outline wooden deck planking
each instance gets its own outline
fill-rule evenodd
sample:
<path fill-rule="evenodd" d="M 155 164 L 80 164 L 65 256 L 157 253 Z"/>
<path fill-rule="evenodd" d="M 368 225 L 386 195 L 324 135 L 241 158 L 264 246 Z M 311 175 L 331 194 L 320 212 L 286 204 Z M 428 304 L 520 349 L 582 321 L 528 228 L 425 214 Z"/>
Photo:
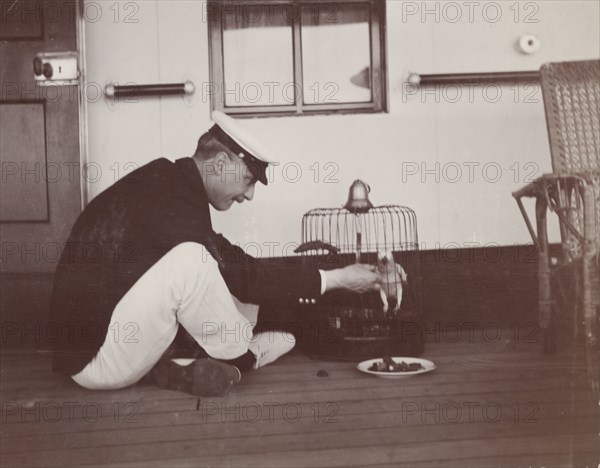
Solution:
<path fill-rule="evenodd" d="M 149 465 L 137 462 L 129 464 L 117 463 L 113 465 L 126 467 L 141 466 L 218 466 L 228 467 L 257 466 L 268 468 L 275 468 L 287 466 L 301 467 L 324 466 L 343 466 L 364 467 L 385 464 L 396 466 L 403 464 L 410 466 L 417 462 L 422 462 L 424 466 L 434 466 L 438 460 L 445 460 L 450 466 L 463 467 L 469 466 L 469 460 L 485 456 L 489 463 L 483 466 L 499 468 L 495 458 L 502 458 L 507 452 L 512 454 L 515 465 L 509 466 L 540 466 L 538 460 L 542 459 L 547 451 L 556 450 L 555 458 L 549 461 L 551 466 L 573 466 L 567 464 L 572 458 L 566 454 L 571 446 L 571 436 L 552 436 L 550 437 L 504 438 L 486 440 L 429 441 L 417 444 L 406 444 L 359 446 L 350 445 L 343 448 L 314 450 L 309 447 L 305 450 L 295 451 L 273 449 L 256 457 L 240 454 L 231 455 L 227 453 L 221 455 L 190 458 L 181 457 L 162 460 Z M 585 440 L 581 439 L 577 448 L 590 454 L 597 446 L 597 439 L 593 436 L 587 436 Z"/>
<path fill-rule="evenodd" d="M 297 434 L 283 435 L 276 434 L 214 439 L 201 439 L 193 430 L 183 435 L 182 439 L 175 442 L 155 442 L 150 444 L 120 443 L 117 439 L 112 446 L 67 449 L 57 446 L 57 450 L 28 453 L 8 454 L 5 459 L 6 466 L 45 466 L 59 464 L 63 466 L 83 466 L 100 455 L 103 463 L 124 463 L 144 458 L 150 460 L 169 460 L 174 456 L 184 459 L 196 459 L 200 463 L 215 466 L 219 460 L 236 460 L 245 457 L 263 460 L 278 459 L 275 453 L 279 452 L 285 457 L 293 453 L 299 454 L 297 458 L 311 458 L 313 466 L 318 464 L 312 454 L 325 453 L 335 449 L 342 451 L 349 449 L 370 454 L 367 458 L 361 456 L 366 462 L 386 462 L 385 458 L 373 455 L 372 447 L 381 447 L 382 452 L 405 450 L 412 454 L 409 459 L 415 461 L 431 460 L 432 450 L 439 459 L 452 459 L 461 453 L 457 447 L 468 447 L 472 456 L 503 455 L 509 447 L 511 453 L 522 453 L 527 461 L 534 462 L 533 456 L 549 449 L 562 448 L 566 453 L 570 447 L 571 435 L 559 427 L 544 426 L 533 430 L 515 430 L 514 423 L 503 424 L 494 424 L 486 430 L 489 437 L 481 437 L 482 428 L 475 424 L 453 429 L 432 424 L 417 431 L 413 428 L 390 428 L 383 431 L 379 428 L 338 430 L 317 433 L 305 431 L 300 439 Z M 597 437 L 582 432 L 576 434 L 579 439 L 577 449 L 597 447 Z M 348 447 L 349 440 L 355 441 Z M 335 465 L 341 462 L 335 459 Z"/>
<path fill-rule="evenodd" d="M 111 443 L 112 434 L 118 430 L 129 435 L 128 441 L 176 440 L 194 425 L 200 425 L 195 430 L 199 435 L 214 436 L 213 431 L 226 423 L 237 423 L 250 419 L 251 425 L 235 424 L 236 434 L 250 435 L 254 432 L 269 433 L 295 432 L 303 424 L 313 431 L 329 430 L 331 425 L 339 427 L 336 423 L 342 421 L 355 427 L 389 427 L 401 423 L 403 427 L 432 424 L 512 422 L 528 425 L 537 424 L 542 420 L 566 420 L 570 417 L 578 418 L 574 422 L 582 422 L 589 416 L 589 408 L 594 402 L 584 398 L 566 402 L 549 393 L 529 393 L 521 396 L 521 401 L 515 401 L 511 394 L 507 398 L 497 394 L 471 394 L 462 401 L 454 396 L 418 397 L 407 400 L 391 399 L 374 401 L 368 400 L 341 400 L 337 402 L 323 402 L 318 406 L 313 403 L 295 403 L 301 416 L 297 418 L 292 413 L 286 418 L 282 409 L 276 411 L 275 401 L 255 402 L 244 410 L 240 407 L 236 412 L 226 413 L 218 400 L 202 400 L 197 411 L 192 410 L 174 411 L 164 407 L 160 411 L 144 413 L 130 412 L 117 418 L 112 408 L 108 408 L 107 414 L 96 422 L 87 421 L 79 414 L 72 418 L 67 416 L 55 423 L 47 421 L 34 422 L 31 417 L 27 423 L 13 421 L 19 417 L 7 418 L 2 437 L 11 444 L 4 451 L 39 450 L 51 447 L 56 440 L 61 439 L 75 447 L 89 444 L 91 433 L 95 432 L 93 442 L 95 446 Z M 161 429 L 167 425 L 171 430 L 158 439 L 152 439 L 154 427 Z M 33 447 L 22 437 L 35 432 L 38 443 Z M 441 411 L 420 414 L 416 411 L 418 407 L 435 409 L 437 404 Z M 491 409 L 485 413 L 480 408 L 491 401 L 495 405 L 498 415 Z M 236 402 L 229 401 L 229 408 L 235 408 Z M 470 414 L 466 401 L 474 408 Z M 258 417 L 259 411 L 264 413 L 263 418 Z M 75 426 L 79 432 L 72 433 Z M 273 407 L 271 413 L 267 404 Z"/>
<path fill-rule="evenodd" d="M 584 390 L 579 361 L 565 356 L 542 356 L 537 345 L 502 346 L 482 343 L 428 344 L 426 356 L 439 364 L 436 372 L 421 377 L 392 381 L 374 378 L 356 372 L 353 363 L 314 361 L 298 353 L 286 357 L 274 365 L 244 376 L 244 382 L 223 399 L 200 399 L 180 393 L 160 390 L 145 382 L 118 392 L 88 392 L 49 372 L 49 357 L 24 354 L 4 354 L 1 359 L 3 420 L 1 437 L 3 466 L 73 466 L 103 464 L 142 466 L 196 465 L 219 466 L 353 466 L 409 464 L 450 466 L 455 461 L 481 460 L 481 466 L 498 466 L 504 456 L 534 465 L 538 459 L 548 463 L 567 465 L 577 459 L 593 458 L 598 447 L 597 428 L 597 399 Z M 38 405 L 65 404 L 69 402 L 97 405 L 104 415 L 95 422 L 75 412 L 73 418 L 64 416 L 56 422 L 30 420 Z M 455 423 L 456 411 L 444 414 L 440 408 L 468 410 L 467 404 L 483 406 L 492 403 L 502 412 L 497 420 L 474 410 L 472 418 L 465 413 Z M 3 414 L 13 405 L 30 405 L 29 420 Z M 274 409 L 284 405 L 301 413 L 297 421 Z M 134 421 L 125 424 L 125 404 L 135 405 Z M 274 412 L 255 417 L 257 408 L 267 411 L 270 404 Z M 328 371 L 330 377 L 320 378 L 315 375 L 320 368 Z"/>
<path fill-rule="evenodd" d="M 357 389 L 332 390 L 323 389 L 311 392 L 285 393 L 268 392 L 260 398 L 232 393 L 225 401 L 232 405 L 244 405 L 248 407 L 259 404 L 291 403 L 308 408 L 317 401 L 323 406 L 334 402 L 338 411 L 351 411 L 356 408 L 367 413 L 374 413 L 378 411 L 396 411 L 409 410 L 409 404 L 430 404 L 448 405 L 454 402 L 474 401 L 482 405 L 489 401 L 517 409 L 519 404 L 521 411 L 526 411 L 525 405 L 529 402 L 535 402 L 538 409 L 543 409 L 545 404 L 551 405 L 551 409 L 567 411 L 571 402 L 567 402 L 537 379 L 533 381 L 515 381 L 513 390 L 500 389 L 499 385 L 506 382 L 489 382 L 460 393 L 468 382 L 449 384 L 443 389 L 425 392 L 416 387 L 404 389 L 401 393 L 393 387 L 369 389 L 370 393 L 366 396 L 364 387 Z M 66 417 L 56 422 L 44 422 L 43 419 L 52 419 L 52 415 L 45 417 L 35 412 L 19 411 L 14 416 L 6 415 L 5 420 L 4 435 L 29 431 L 28 424 L 35 424 L 37 433 L 44 433 L 44 426 L 53 433 L 64 429 L 68 431 L 76 424 L 86 425 L 86 421 L 82 419 L 83 405 L 91 405 L 101 411 L 107 422 L 113 419 L 113 414 L 120 409 L 120 421 L 128 414 L 134 414 L 136 421 L 144 423 L 152 420 L 152 416 L 159 413 L 168 418 L 175 412 L 198 411 L 198 406 L 206 409 L 205 413 L 223 401 L 219 399 L 199 400 L 193 397 L 159 400 L 152 398 L 152 391 L 148 394 L 137 395 L 135 399 L 118 399 L 113 396 L 110 400 L 102 401 L 94 395 L 45 397 L 37 400 L 13 400 L 5 403 L 5 408 L 40 408 L 47 403 L 49 414 L 52 405 L 58 403 L 77 402 L 77 409 L 72 410 L 72 415 L 67 421 Z M 591 404 L 587 394 L 574 394 L 572 400 L 582 404 Z M 86 419 L 96 419 L 93 414 Z M 514 391 L 518 391 L 518 398 Z"/>

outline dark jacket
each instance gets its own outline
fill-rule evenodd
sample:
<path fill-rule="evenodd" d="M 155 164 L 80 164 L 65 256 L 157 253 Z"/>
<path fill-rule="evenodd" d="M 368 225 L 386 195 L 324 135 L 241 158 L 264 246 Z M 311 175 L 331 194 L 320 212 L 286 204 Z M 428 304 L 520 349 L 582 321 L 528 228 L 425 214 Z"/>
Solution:
<path fill-rule="evenodd" d="M 54 369 L 72 375 L 80 371 L 98 351 L 106 337 L 113 309 L 122 297 L 147 270 L 171 249 L 181 243 L 190 241 L 204 244 L 219 264 L 220 270 L 232 294 L 242 301 L 256 304 L 297 305 L 300 298 L 317 297 L 320 293 L 320 276 L 316 268 L 304 268 L 297 264 L 276 266 L 266 259 L 254 259 L 213 231 L 208 202 L 199 171 L 191 158 L 180 159 L 173 163 L 163 158 L 154 161 L 132 172 L 93 199 L 80 215 L 73 228 L 55 274 L 51 308 L 52 339 L 54 346 Z"/>

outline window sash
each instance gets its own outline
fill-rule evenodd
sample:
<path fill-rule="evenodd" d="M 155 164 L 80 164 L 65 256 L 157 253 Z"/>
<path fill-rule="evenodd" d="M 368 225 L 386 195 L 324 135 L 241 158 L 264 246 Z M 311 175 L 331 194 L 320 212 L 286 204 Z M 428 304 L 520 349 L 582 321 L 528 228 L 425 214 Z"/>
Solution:
<path fill-rule="evenodd" d="M 340 0 L 334 1 L 324 0 L 320 1 L 310 0 L 259 0 L 245 3 L 239 0 L 209 0 L 207 7 L 208 20 L 210 76 L 211 81 L 217 88 L 217 93 L 211 95 L 211 108 L 239 116 L 254 116 L 301 115 L 323 113 L 385 112 L 387 108 L 387 80 L 385 70 L 385 2 L 381 0 Z M 263 105 L 225 106 L 224 48 L 223 37 L 224 20 L 222 12 L 229 4 L 232 9 L 236 4 L 241 8 L 251 5 L 256 6 L 274 4 L 295 5 L 299 9 L 304 5 L 346 4 L 349 3 L 368 3 L 370 10 L 369 33 L 370 45 L 371 101 L 365 102 L 351 102 L 304 104 L 302 97 L 296 96 L 296 86 L 299 86 L 304 94 L 305 88 L 303 81 L 301 31 L 301 14 L 297 15 L 292 22 L 292 53 L 294 88 L 294 103 L 287 105 Z"/>

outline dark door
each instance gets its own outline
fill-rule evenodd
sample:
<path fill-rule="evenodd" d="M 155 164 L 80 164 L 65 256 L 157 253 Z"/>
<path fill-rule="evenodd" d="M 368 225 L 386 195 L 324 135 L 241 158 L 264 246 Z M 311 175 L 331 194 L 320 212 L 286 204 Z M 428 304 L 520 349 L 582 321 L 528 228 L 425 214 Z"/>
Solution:
<path fill-rule="evenodd" d="M 77 51 L 76 25 L 77 19 L 75 1 L 56 2 L 0 0 L 1 12 L 0 35 L 0 175 L 0 233 L 1 245 L 0 282 L 2 330 L 2 345 L 24 344 L 37 346 L 43 336 L 53 272 L 69 232 L 81 208 L 81 195 L 78 85 L 37 86 L 35 82 L 32 64 L 37 53 Z"/>

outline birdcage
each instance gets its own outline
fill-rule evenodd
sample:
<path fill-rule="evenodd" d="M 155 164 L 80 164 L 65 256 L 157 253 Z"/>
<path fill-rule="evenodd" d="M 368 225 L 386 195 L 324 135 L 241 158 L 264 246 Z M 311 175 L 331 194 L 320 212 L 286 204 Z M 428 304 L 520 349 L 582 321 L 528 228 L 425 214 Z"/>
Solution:
<path fill-rule="evenodd" d="M 336 291 L 325 294 L 306 319 L 302 342 L 310 355 L 329 358 L 352 359 L 375 357 L 384 355 L 413 356 L 422 354 L 424 347 L 421 307 L 421 276 L 418 247 L 417 221 L 415 212 L 408 207 L 395 205 L 373 206 L 368 198 L 369 186 L 358 179 L 351 186 L 347 203 L 341 208 L 324 208 L 311 210 L 302 216 L 302 244 L 296 251 L 301 254 L 303 263 L 313 265 L 324 270 L 343 267 L 353 263 L 361 263 L 374 265 L 383 278 L 382 290 L 385 294 L 376 293 L 358 294 Z"/>

